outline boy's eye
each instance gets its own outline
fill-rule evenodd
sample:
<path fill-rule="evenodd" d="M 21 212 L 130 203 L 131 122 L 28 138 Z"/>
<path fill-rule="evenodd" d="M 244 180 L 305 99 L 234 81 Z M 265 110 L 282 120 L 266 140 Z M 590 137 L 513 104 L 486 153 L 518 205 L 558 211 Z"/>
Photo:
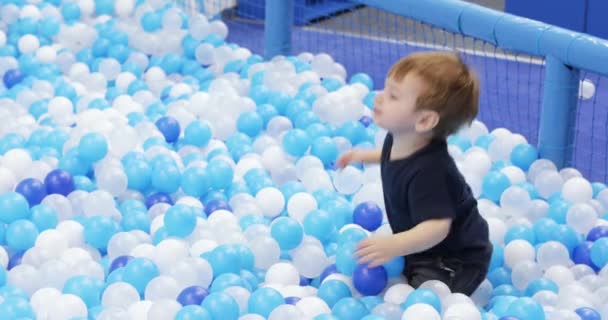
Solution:
<path fill-rule="evenodd" d="M 392 94 L 391 94 L 390 95 L 390 99 L 394 100 L 398 98 L 394 95 Z"/>

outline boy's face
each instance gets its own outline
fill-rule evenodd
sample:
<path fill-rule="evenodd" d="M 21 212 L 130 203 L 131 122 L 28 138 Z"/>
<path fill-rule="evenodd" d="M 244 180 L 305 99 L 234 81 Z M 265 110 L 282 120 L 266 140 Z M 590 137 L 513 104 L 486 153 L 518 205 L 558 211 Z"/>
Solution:
<path fill-rule="evenodd" d="M 402 133 L 408 133 L 426 131 L 426 127 L 421 126 L 421 121 L 425 121 L 426 117 L 430 111 L 424 110 L 416 110 L 416 102 L 418 98 L 425 90 L 425 85 L 422 79 L 413 73 L 408 73 L 400 82 L 392 78 L 387 78 L 384 90 L 377 94 L 373 111 L 373 117 L 376 123 L 381 127 L 395 134 Z"/>

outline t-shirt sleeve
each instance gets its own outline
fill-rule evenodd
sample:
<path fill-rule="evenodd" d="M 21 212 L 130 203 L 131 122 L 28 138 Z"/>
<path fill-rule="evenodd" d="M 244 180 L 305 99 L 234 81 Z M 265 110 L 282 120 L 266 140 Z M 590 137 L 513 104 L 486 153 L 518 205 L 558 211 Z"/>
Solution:
<path fill-rule="evenodd" d="M 453 204 L 453 201 L 449 191 L 449 178 L 448 173 L 441 169 L 429 168 L 422 168 L 411 180 L 408 192 L 408 199 L 412 221 L 416 225 L 424 221 L 432 219 L 450 218 L 454 219 L 456 214 L 456 210 Z"/>

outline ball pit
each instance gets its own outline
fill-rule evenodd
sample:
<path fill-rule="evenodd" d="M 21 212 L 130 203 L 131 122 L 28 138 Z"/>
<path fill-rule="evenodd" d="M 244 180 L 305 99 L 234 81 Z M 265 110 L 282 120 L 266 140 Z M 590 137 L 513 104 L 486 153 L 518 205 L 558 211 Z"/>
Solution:
<path fill-rule="evenodd" d="M 521 136 L 501 127 L 491 131 L 479 120 L 448 139 L 450 152 L 479 201 L 480 212 L 488 220 L 494 251 L 487 279 L 471 297 L 452 292 L 442 282 L 430 281 L 415 290 L 399 275 L 407 261 L 400 256 L 375 269 L 357 263 L 353 257 L 356 242 L 369 236 L 391 234 L 386 220 L 378 166 L 354 164 L 339 170 L 333 165 L 339 154 L 353 147 L 368 148 L 381 145 L 385 132 L 372 122 L 373 80 L 363 72 L 347 77 L 346 70 L 329 55 L 308 53 L 266 60 L 226 40 L 229 30 L 223 22 L 200 15 L 188 16 L 171 2 L 162 0 L 28 1 L 19 0 L 0 3 L 0 119 L 0 291 L 0 319 L 367 319 L 497 319 L 504 320 L 573 319 L 594 320 L 608 317 L 608 190 L 603 183 L 587 181 L 575 168 L 558 169 Z"/>

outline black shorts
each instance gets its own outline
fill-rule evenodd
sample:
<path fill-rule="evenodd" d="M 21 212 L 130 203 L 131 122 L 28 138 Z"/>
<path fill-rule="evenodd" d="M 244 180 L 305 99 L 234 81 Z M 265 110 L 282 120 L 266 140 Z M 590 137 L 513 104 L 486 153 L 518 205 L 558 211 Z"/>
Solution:
<path fill-rule="evenodd" d="M 485 262 L 466 262 L 458 258 L 452 257 L 428 256 L 426 257 L 417 257 L 414 259 L 406 259 L 406 264 L 404 274 L 410 286 L 417 288 L 426 281 L 431 280 L 438 280 L 443 282 L 451 289 L 452 293 L 461 293 L 470 296 L 486 278 L 489 266 L 489 259 Z"/>

